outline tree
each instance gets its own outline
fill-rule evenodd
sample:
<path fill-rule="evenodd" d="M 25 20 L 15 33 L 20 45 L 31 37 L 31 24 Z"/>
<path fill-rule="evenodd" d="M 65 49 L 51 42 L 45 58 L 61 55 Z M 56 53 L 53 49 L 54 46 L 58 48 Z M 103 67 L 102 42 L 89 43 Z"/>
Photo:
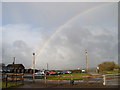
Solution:
<path fill-rule="evenodd" d="M 99 69 L 100 72 L 105 71 L 111 71 L 118 68 L 118 65 L 114 63 L 116 62 L 103 62 L 103 63 L 98 65 Z"/>

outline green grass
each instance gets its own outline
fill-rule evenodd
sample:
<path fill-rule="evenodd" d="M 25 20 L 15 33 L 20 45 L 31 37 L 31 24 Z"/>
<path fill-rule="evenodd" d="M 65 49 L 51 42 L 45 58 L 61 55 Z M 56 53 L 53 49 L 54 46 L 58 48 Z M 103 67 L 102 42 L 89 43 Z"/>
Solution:
<path fill-rule="evenodd" d="M 52 75 L 48 77 L 47 78 L 47 79 L 52 80 L 59 80 L 57 79 L 62 80 L 70 80 L 72 78 L 70 77 L 63 77 L 66 76 L 73 76 L 73 79 L 83 79 L 87 77 L 77 77 L 78 76 L 90 76 L 92 74 L 84 73 L 74 73 L 70 74 L 61 74 L 59 79 L 57 76 L 58 75 L 52 76 Z M 75 77 L 75 76 L 76 76 L 76 77 Z"/>
<path fill-rule="evenodd" d="M 23 84 L 19 82 L 19 84 L 17 81 L 17 85 L 15 82 L 9 82 L 7 83 L 7 87 L 6 87 L 6 83 L 4 82 L 0 82 L 0 88 L 7 88 L 18 86 Z"/>

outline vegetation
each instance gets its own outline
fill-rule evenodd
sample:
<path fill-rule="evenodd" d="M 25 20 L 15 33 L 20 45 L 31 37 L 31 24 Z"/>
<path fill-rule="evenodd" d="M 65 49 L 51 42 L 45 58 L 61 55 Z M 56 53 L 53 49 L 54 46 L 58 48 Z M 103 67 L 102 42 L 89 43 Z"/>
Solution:
<path fill-rule="evenodd" d="M 100 72 L 109 71 L 113 71 L 115 69 L 119 69 L 119 67 L 116 63 L 115 65 L 115 62 L 102 62 L 104 63 L 97 65 L 99 66 L 99 70 Z"/>
<path fill-rule="evenodd" d="M 47 78 L 47 79 L 58 80 L 58 79 L 63 80 L 70 80 L 72 75 L 74 77 L 71 79 L 84 79 L 86 77 L 77 77 L 80 76 L 90 76 L 92 74 L 84 73 L 73 73 L 71 74 L 61 74 L 59 79 L 57 76 L 58 75 L 52 76 L 52 75 L 48 77 Z M 76 77 L 75 78 L 75 76 L 76 76 Z"/>
<path fill-rule="evenodd" d="M 7 87 L 6 87 L 6 83 L 4 82 L 0 82 L 0 88 L 7 88 L 18 86 L 23 84 L 19 82 L 19 84 L 17 81 L 17 84 L 13 82 L 9 82 L 7 83 Z"/>
<path fill-rule="evenodd" d="M 120 69 L 115 69 L 112 71 L 104 71 L 100 73 L 102 74 L 120 74 L 118 71 Z"/>
<path fill-rule="evenodd" d="M 71 71 L 73 73 L 81 73 L 83 71 L 81 70 L 68 70 Z"/>

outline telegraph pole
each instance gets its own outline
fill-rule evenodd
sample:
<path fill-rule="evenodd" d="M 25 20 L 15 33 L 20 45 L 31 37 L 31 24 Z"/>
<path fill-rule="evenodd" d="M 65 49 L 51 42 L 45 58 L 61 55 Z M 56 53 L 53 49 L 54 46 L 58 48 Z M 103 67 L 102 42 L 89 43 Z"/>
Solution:
<path fill-rule="evenodd" d="M 33 73 L 35 73 L 35 53 L 33 53 Z"/>
<path fill-rule="evenodd" d="M 35 78 L 34 74 L 35 76 L 35 53 L 33 53 L 33 82 Z"/>
<path fill-rule="evenodd" d="M 87 50 L 85 50 L 86 60 L 86 72 L 88 72 L 88 57 Z"/>

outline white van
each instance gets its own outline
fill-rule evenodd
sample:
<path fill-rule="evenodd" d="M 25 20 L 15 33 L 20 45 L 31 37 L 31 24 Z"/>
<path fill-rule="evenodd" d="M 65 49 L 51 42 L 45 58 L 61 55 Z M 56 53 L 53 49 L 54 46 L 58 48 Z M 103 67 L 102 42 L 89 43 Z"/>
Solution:
<path fill-rule="evenodd" d="M 44 75 L 46 73 L 43 71 L 39 71 L 34 74 L 38 75 Z"/>

